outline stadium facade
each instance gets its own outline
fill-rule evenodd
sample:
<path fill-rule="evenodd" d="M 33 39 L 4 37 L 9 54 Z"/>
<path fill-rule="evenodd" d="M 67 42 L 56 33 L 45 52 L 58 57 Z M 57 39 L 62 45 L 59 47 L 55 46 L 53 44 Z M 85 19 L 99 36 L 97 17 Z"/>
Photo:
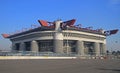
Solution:
<path fill-rule="evenodd" d="M 38 22 L 42 25 L 33 29 L 28 30 L 14 34 L 11 35 L 7 34 L 2 34 L 4 38 L 7 38 L 11 40 L 12 44 L 12 51 L 24 51 L 41 52 L 50 52 L 62 54 L 63 53 L 69 54 L 74 53 L 80 55 L 91 55 L 89 54 L 96 55 L 104 55 L 106 52 L 106 35 L 105 31 L 101 29 L 95 30 L 94 30 L 90 27 L 86 28 L 82 28 L 81 25 L 77 26 L 74 25 L 74 24 L 76 20 L 74 19 L 67 21 L 64 22 L 60 20 L 57 20 L 53 22 L 50 22 L 42 20 L 38 20 Z"/>

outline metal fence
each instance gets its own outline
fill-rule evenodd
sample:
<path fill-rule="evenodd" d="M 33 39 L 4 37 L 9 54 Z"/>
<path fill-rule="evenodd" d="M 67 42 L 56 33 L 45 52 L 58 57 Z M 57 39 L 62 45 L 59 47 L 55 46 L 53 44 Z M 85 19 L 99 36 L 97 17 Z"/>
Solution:
<path fill-rule="evenodd" d="M 29 52 L 25 51 L 20 51 L 16 52 L 0 52 L 0 56 L 50 56 L 55 57 L 53 56 L 58 57 L 56 56 L 60 57 L 64 57 L 62 56 L 69 57 L 73 57 L 77 55 L 75 54 L 68 54 L 62 53 L 64 54 L 59 53 L 47 52 L 33 52 L 27 51 Z"/>
<path fill-rule="evenodd" d="M 109 54 L 99 55 L 99 56 L 91 54 L 87 55 L 82 55 L 84 56 L 80 55 L 79 55 L 75 53 L 66 54 L 66 53 L 61 54 L 61 53 L 45 52 L 38 52 L 24 51 L 10 52 L 8 52 L 4 51 L 5 52 L 1 51 L 3 52 L 0 52 L 0 56 L 40 56 L 53 57 L 76 57 L 82 59 L 120 59 L 120 55 L 115 55 Z"/>

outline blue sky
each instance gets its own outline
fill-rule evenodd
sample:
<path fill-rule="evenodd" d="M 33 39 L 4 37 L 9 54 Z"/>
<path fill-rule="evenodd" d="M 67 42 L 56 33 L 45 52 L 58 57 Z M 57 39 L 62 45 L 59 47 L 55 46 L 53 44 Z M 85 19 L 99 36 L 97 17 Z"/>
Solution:
<path fill-rule="evenodd" d="M 39 19 L 47 20 L 49 21 L 53 21 L 58 19 L 62 19 L 64 21 L 69 20 L 74 18 L 77 20 L 75 24 L 82 24 L 82 27 L 86 27 L 91 26 L 95 29 L 102 28 L 106 30 L 115 29 L 117 29 L 116 28 L 120 30 L 120 0 L 0 0 L 0 34 L 5 33 L 12 33 L 23 28 L 30 28 L 31 26 L 31 24 L 35 24 L 39 26 L 39 23 L 36 21 Z M 120 50 L 120 32 L 118 32 L 118 34 L 107 37 L 107 48 L 110 50 Z M 0 49 L 9 49 L 11 44 L 11 43 L 8 39 L 4 39 L 1 35 L 0 37 Z"/>

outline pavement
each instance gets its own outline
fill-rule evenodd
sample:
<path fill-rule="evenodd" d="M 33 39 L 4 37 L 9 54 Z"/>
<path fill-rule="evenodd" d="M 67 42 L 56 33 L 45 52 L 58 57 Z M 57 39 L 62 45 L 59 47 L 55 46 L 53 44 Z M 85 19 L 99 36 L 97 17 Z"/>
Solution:
<path fill-rule="evenodd" d="M 29 59 L 23 59 L 23 60 L 21 59 L 17 60 L 19 59 L 13 60 L 13 59 L 11 60 L 0 60 L 0 73 L 120 73 L 120 60 L 114 59 L 101 59 L 103 60 L 99 59 L 58 59 L 60 60 L 50 59 L 45 60 L 43 59 L 33 59 L 35 60 Z"/>

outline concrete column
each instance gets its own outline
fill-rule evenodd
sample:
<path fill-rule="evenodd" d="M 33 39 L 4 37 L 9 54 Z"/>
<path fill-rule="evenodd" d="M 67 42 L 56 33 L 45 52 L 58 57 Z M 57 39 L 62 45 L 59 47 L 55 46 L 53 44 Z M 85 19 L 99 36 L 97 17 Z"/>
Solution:
<path fill-rule="evenodd" d="M 54 49 L 55 53 L 63 53 L 63 40 L 54 40 Z"/>
<path fill-rule="evenodd" d="M 83 41 L 79 41 L 78 39 L 77 44 L 77 48 L 78 54 L 84 56 L 84 42 Z"/>
<path fill-rule="evenodd" d="M 100 45 L 97 41 L 96 43 L 95 41 L 94 46 L 96 56 L 99 56 L 100 54 Z"/>
<path fill-rule="evenodd" d="M 26 43 L 22 42 L 20 44 L 20 51 L 25 51 L 25 44 Z"/>
<path fill-rule="evenodd" d="M 16 51 L 16 47 L 15 43 L 12 42 L 12 46 L 11 49 L 12 51 Z"/>
<path fill-rule="evenodd" d="M 11 50 L 12 52 L 16 51 L 16 44 L 12 42 Z"/>
<path fill-rule="evenodd" d="M 39 51 L 38 46 L 38 45 L 37 41 L 33 40 L 32 42 L 31 40 L 31 51 L 38 52 Z"/>
<path fill-rule="evenodd" d="M 55 29 L 58 33 L 59 32 L 61 31 L 60 24 L 63 22 L 61 20 L 57 20 L 56 22 L 55 20 Z"/>
<path fill-rule="evenodd" d="M 61 31 L 60 24 L 62 21 L 58 21 L 60 20 L 56 21 L 55 22 L 55 28 L 54 41 L 54 52 L 57 53 L 63 53 L 63 36 Z"/>
<path fill-rule="evenodd" d="M 105 55 L 106 53 L 106 44 L 102 43 L 102 54 Z"/>

